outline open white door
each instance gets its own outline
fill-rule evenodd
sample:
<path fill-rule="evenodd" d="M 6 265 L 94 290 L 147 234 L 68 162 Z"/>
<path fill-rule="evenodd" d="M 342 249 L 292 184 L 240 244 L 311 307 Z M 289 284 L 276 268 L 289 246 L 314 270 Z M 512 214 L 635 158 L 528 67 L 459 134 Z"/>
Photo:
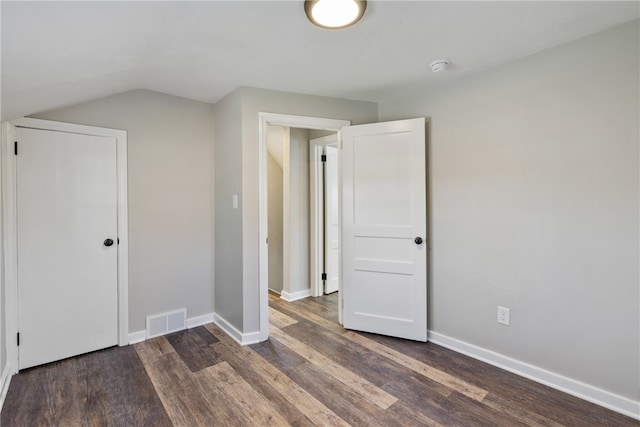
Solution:
<path fill-rule="evenodd" d="M 425 120 L 421 118 L 408 120 L 346 127 L 341 130 L 343 145 L 341 156 L 342 186 L 342 271 L 343 324 L 345 328 L 422 341 L 427 341 L 427 252 Z"/>

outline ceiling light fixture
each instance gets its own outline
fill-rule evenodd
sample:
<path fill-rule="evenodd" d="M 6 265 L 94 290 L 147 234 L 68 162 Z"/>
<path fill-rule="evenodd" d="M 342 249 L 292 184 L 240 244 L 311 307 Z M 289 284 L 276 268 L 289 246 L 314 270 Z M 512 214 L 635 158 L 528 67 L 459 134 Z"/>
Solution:
<path fill-rule="evenodd" d="M 304 5 L 305 13 L 310 21 L 317 26 L 327 29 L 339 29 L 348 27 L 358 22 L 362 17 L 365 11 L 367 4 L 367 0 L 305 0 Z"/>
<path fill-rule="evenodd" d="M 449 65 L 449 61 L 445 59 L 440 59 L 434 61 L 430 63 L 430 67 L 433 72 L 439 72 L 443 71 L 447 69 Z"/>

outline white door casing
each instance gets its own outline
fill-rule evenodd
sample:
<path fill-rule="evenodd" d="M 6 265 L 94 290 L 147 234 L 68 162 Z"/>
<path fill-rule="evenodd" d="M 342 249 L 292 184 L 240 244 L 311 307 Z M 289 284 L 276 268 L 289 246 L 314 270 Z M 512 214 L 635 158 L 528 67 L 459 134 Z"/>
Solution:
<path fill-rule="evenodd" d="M 347 328 L 421 341 L 427 341 L 427 252 L 425 120 L 424 118 L 346 127 L 341 130 L 343 147 L 341 154 L 342 178 L 342 271 L 343 324 Z M 416 243 L 415 238 L 420 238 L 422 243 Z"/>
<path fill-rule="evenodd" d="M 338 158 L 338 150 L 336 145 L 327 145 L 325 148 L 325 154 L 326 158 L 325 165 L 324 183 L 325 193 L 325 213 L 324 217 L 325 233 L 324 243 L 325 257 L 324 255 L 326 277 L 324 293 L 327 294 L 335 292 L 339 290 L 340 275 L 339 268 L 340 245 L 339 214 L 339 188 L 338 173 L 339 169 Z"/>
<path fill-rule="evenodd" d="M 267 144 L 267 129 L 269 125 L 286 126 L 294 128 L 320 130 L 338 132 L 342 128 L 350 124 L 347 120 L 332 119 L 313 117 L 261 112 L 258 115 L 259 129 L 258 138 L 259 214 L 259 245 L 258 249 L 259 253 L 258 259 L 259 269 L 259 331 L 249 339 L 239 339 L 243 344 L 264 341 L 268 339 L 269 324 L 268 319 L 268 258 L 267 229 L 268 231 L 266 166 Z M 314 254 L 311 261 L 313 272 Z M 253 338 L 257 334 L 257 338 Z"/>
<path fill-rule="evenodd" d="M 25 333 L 19 321 L 18 271 L 21 277 L 31 274 L 26 267 L 26 263 L 18 265 L 18 249 L 22 250 L 29 241 L 37 240 L 37 236 L 23 241 L 24 234 L 18 235 L 18 201 L 20 197 L 17 181 L 24 187 L 24 179 L 18 179 L 18 156 L 14 155 L 14 141 L 18 141 L 18 148 L 20 148 L 18 133 L 22 136 L 35 130 L 60 136 L 65 134 L 73 139 L 89 136 L 111 140 L 109 150 L 112 155 L 115 149 L 115 165 L 111 156 L 111 170 L 108 178 L 114 186 L 115 200 L 115 221 L 116 225 L 112 248 L 116 259 L 115 303 L 116 307 L 115 320 L 110 309 L 109 345 L 117 344 L 122 346 L 128 344 L 128 231 L 127 208 L 127 138 L 126 131 L 27 118 L 21 118 L 2 124 L 2 164 L 4 232 L 5 292 L 5 299 L 7 342 L 7 358 L 10 373 L 16 373 L 18 369 L 26 366 L 27 359 L 20 361 L 18 355 L 18 348 L 15 337 L 19 330 L 23 331 L 21 345 L 29 341 L 30 332 Z M 60 259 L 70 255 L 61 253 L 67 251 L 69 243 L 66 241 L 74 238 L 73 234 L 66 234 L 64 240 L 49 239 L 43 238 L 37 251 L 46 252 L 47 247 Z M 54 316 L 49 316 L 44 322 L 54 320 L 61 315 L 71 317 L 64 313 L 65 308 L 52 299 L 44 305 L 42 314 L 46 316 L 46 309 L 58 309 Z M 78 165 L 77 169 L 63 168 L 56 173 L 56 180 L 58 184 L 71 178 L 74 173 L 89 169 Z M 59 207 L 48 205 L 44 210 L 46 215 L 52 216 L 45 221 L 54 221 L 55 212 L 62 212 Z M 82 318 L 75 318 L 74 322 L 80 324 L 85 323 L 84 329 L 92 329 L 90 334 L 95 335 L 98 331 Z M 28 196 L 26 192 L 20 201 L 23 212 L 28 204 Z M 77 257 L 76 267 L 83 262 L 88 254 L 83 253 Z M 112 287 L 109 291 L 108 305 L 113 305 L 113 296 L 114 292 Z M 21 219 L 20 224 L 24 233 L 28 219 Z M 106 249 L 103 245 L 105 237 L 101 237 L 98 242 L 98 247 Z M 48 165 L 41 159 L 36 162 L 46 169 Z M 22 144 L 22 154 L 26 154 L 29 147 Z M 76 222 L 82 222 L 83 218 L 74 213 Z M 73 337 L 74 331 L 59 331 Z M 21 163 L 21 172 L 25 170 L 25 163 Z M 49 157 L 49 163 L 57 160 L 53 157 Z M 114 199 L 106 194 L 105 199 Z M 43 196 L 52 199 L 48 193 Z M 73 273 L 72 267 L 66 273 Z M 21 258 L 24 262 L 24 256 L 21 251 Z M 56 266 L 60 272 L 65 270 Z M 18 246 L 19 236 L 22 243 Z M 38 171 L 41 175 L 47 171 Z M 44 262 L 51 265 L 51 260 Z"/>
<path fill-rule="evenodd" d="M 19 348 L 20 369 L 42 364 L 118 344 L 117 293 L 117 216 L 116 139 L 112 137 L 93 136 L 33 129 L 18 128 L 19 153 L 17 157 L 17 203 L 19 331 L 22 337 Z"/>
<path fill-rule="evenodd" d="M 325 176 L 326 162 L 322 162 L 322 156 L 326 155 L 326 147 L 331 146 L 338 147 L 338 134 L 334 133 L 323 137 L 311 139 L 309 152 L 310 190 L 309 194 L 310 204 L 310 264 L 311 286 L 311 295 L 316 297 L 325 294 L 325 281 L 321 279 L 323 273 L 330 273 L 326 271 L 325 234 L 326 213 L 325 192 Z M 335 172 L 339 175 L 339 158 L 336 157 Z M 335 265 L 336 271 L 333 273 L 339 277 L 339 258 Z M 336 174 L 335 184 L 339 186 L 339 178 Z M 335 150 L 336 156 L 339 151 Z"/>

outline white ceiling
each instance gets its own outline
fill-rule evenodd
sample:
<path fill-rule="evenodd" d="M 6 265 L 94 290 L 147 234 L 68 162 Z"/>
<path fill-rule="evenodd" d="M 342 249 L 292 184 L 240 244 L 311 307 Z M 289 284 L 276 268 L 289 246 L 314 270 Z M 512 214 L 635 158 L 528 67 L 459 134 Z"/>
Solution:
<path fill-rule="evenodd" d="M 414 84 L 438 83 L 490 67 L 638 18 L 640 9 L 638 1 L 618 2 L 571 1 L 567 2 L 500 2 L 370 1 L 364 19 L 352 28 L 331 31 L 315 28 L 305 17 L 302 1 L 114 2 L 2 2 L 2 118 L 7 119 L 73 104 L 133 89 L 148 89 L 193 99 L 214 103 L 238 87 L 245 86 L 370 101 L 380 101 L 398 89 Z M 448 72 L 435 74 L 429 71 L 429 62 L 446 57 L 454 64 Z"/>

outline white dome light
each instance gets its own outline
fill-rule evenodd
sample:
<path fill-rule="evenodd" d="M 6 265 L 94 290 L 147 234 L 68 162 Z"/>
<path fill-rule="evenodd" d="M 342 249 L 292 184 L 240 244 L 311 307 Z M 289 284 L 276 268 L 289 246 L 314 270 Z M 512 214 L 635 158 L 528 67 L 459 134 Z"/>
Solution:
<path fill-rule="evenodd" d="M 352 0 L 307 0 L 304 5 L 306 14 L 312 23 L 323 28 L 334 29 L 344 28 L 353 24 L 359 21 L 363 15 L 366 7 L 366 1 Z"/>
<path fill-rule="evenodd" d="M 439 72 L 443 71 L 447 69 L 449 65 L 449 61 L 445 59 L 440 59 L 434 61 L 430 63 L 430 67 L 433 72 Z"/>

